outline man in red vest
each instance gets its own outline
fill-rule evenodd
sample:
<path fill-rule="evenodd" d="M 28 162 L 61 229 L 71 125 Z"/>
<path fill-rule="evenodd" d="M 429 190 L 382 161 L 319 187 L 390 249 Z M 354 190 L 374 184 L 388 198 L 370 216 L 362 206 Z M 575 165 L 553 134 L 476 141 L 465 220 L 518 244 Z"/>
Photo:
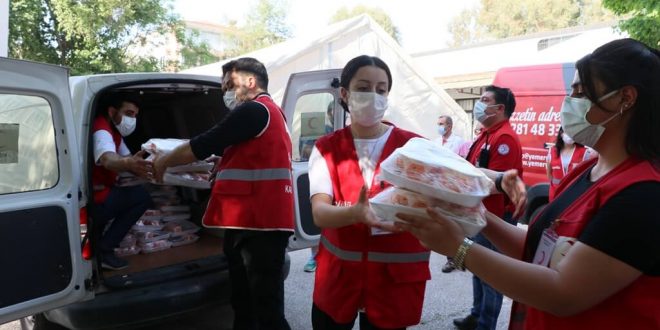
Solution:
<path fill-rule="evenodd" d="M 204 227 L 225 228 L 224 252 L 228 260 L 232 291 L 231 301 L 235 313 L 233 329 L 290 329 L 284 315 L 284 296 L 283 269 L 288 239 L 293 232 L 294 206 L 291 169 L 291 142 L 287 129 L 284 114 L 267 92 L 268 76 L 263 64 L 252 58 L 241 58 L 223 65 L 223 77 L 224 103 L 230 111 L 218 124 L 167 154 L 157 157 L 154 161 L 156 179 L 162 181 L 162 176 L 166 168 L 206 158 L 213 154 L 223 156 L 219 161 L 210 199 L 203 220 Z"/>
<path fill-rule="evenodd" d="M 110 220 L 114 219 L 99 240 L 101 266 L 106 269 L 117 270 L 128 267 L 128 262 L 114 255 L 114 250 L 133 225 L 151 204 L 151 198 L 142 185 L 128 186 L 118 186 L 117 179 L 120 172 L 129 172 L 139 177 L 146 179 L 152 174 L 152 163 L 143 159 L 144 151 L 139 151 L 135 155 L 131 154 L 123 139 L 134 131 L 136 126 L 136 118 L 139 111 L 136 101 L 125 96 L 113 96 L 108 105 L 93 121 L 93 142 L 94 166 L 92 174 L 92 181 L 94 193 L 94 204 L 91 209 L 93 218 L 96 222 L 95 228 L 100 232 L 105 228 Z"/>
<path fill-rule="evenodd" d="M 466 159 L 476 166 L 502 172 L 512 169 L 517 169 L 519 174 L 522 175 L 522 148 L 518 137 L 511 127 L 509 119 L 515 108 L 515 98 L 510 89 L 493 86 L 487 86 L 480 99 L 474 104 L 473 117 L 483 125 L 483 129 L 471 147 Z M 470 315 L 464 318 L 454 320 L 454 324 L 460 329 L 495 329 L 502 302 L 502 295 L 477 277 L 473 275 L 473 305 Z M 515 222 L 512 218 L 514 207 L 504 194 L 496 194 L 486 198 L 483 202 L 488 211 L 514 224 Z M 483 236 L 479 233 L 473 240 L 483 246 L 494 249 L 493 245 Z"/>

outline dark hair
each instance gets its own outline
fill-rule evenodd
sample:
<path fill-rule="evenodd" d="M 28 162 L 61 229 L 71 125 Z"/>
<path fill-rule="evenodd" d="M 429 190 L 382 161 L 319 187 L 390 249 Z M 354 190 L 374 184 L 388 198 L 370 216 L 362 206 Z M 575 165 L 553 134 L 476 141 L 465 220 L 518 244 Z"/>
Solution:
<path fill-rule="evenodd" d="M 222 76 L 224 77 L 225 75 L 233 70 L 236 62 L 236 60 L 232 60 L 222 65 Z"/>
<path fill-rule="evenodd" d="M 628 130 L 625 139 L 626 150 L 630 154 L 646 160 L 657 160 L 660 155 L 660 135 L 655 131 L 660 125 L 660 52 L 634 39 L 628 38 L 611 41 L 601 46 L 592 53 L 577 61 L 576 66 L 585 96 L 594 103 L 599 105 L 595 85 L 596 80 L 603 82 L 607 93 L 625 86 L 635 86 L 638 95 L 635 104 L 631 105 L 631 115 Z"/>
<path fill-rule="evenodd" d="M 256 77 L 257 86 L 263 90 L 267 91 L 269 80 L 266 68 L 265 68 L 264 64 L 253 58 L 247 57 L 243 57 L 226 63 L 222 66 L 223 76 L 228 72 L 232 71 L 237 72 L 242 72 L 251 74 Z"/>
<path fill-rule="evenodd" d="M 375 56 L 361 55 L 350 60 L 344 67 L 341 73 L 340 80 L 340 86 L 348 90 L 350 82 L 358 70 L 363 67 L 368 66 L 375 66 L 384 70 L 388 78 L 388 92 L 392 89 L 392 77 L 391 72 L 389 68 L 385 62 L 379 58 Z M 340 103 L 345 110 L 348 111 L 348 107 L 342 99 Z"/>
<path fill-rule="evenodd" d="M 515 96 L 509 88 L 504 88 L 492 85 L 490 85 L 485 87 L 485 91 L 491 92 L 494 94 L 496 103 L 499 104 L 503 104 L 505 107 L 505 114 L 508 119 L 514 111 L 516 106 Z"/>
<path fill-rule="evenodd" d="M 104 116 L 109 117 L 108 111 L 109 107 L 113 107 L 117 109 L 121 108 L 121 107 L 125 102 L 134 104 L 135 106 L 139 108 L 141 107 L 140 103 L 138 99 L 135 95 L 123 93 L 112 93 L 105 96 L 100 103 L 101 107 L 100 113 Z"/>
<path fill-rule="evenodd" d="M 557 157 L 561 157 L 561 150 L 565 147 L 565 143 L 562 137 L 562 133 L 564 133 L 563 127 L 560 127 L 558 131 L 554 146 L 557 156 Z M 583 145 L 576 142 L 574 142 L 575 147 L 576 146 L 583 146 Z"/>

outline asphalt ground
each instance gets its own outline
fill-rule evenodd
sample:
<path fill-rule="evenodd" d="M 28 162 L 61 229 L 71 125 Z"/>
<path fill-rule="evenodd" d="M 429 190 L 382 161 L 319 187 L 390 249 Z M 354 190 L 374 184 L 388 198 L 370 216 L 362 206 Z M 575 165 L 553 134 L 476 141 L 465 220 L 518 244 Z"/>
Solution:
<path fill-rule="evenodd" d="M 408 329 L 415 330 L 430 330 L 455 329 L 451 320 L 467 315 L 470 310 L 472 299 L 472 275 L 468 272 L 455 271 L 448 274 L 442 273 L 441 269 L 445 262 L 445 257 L 432 253 L 430 264 L 432 278 L 427 284 L 421 323 Z M 285 283 L 285 312 L 291 328 L 295 330 L 304 330 L 311 329 L 311 313 L 314 273 L 307 273 L 302 270 L 309 257 L 309 249 L 290 252 L 291 262 L 291 268 L 289 276 Z M 227 306 L 204 309 L 161 324 L 139 329 L 142 330 L 222 330 L 231 329 L 232 311 Z M 505 297 L 498 321 L 497 329 L 507 329 L 511 304 L 511 300 Z M 18 320 L 0 326 L 0 330 L 21 330 Z M 357 324 L 353 329 L 358 329 Z"/>

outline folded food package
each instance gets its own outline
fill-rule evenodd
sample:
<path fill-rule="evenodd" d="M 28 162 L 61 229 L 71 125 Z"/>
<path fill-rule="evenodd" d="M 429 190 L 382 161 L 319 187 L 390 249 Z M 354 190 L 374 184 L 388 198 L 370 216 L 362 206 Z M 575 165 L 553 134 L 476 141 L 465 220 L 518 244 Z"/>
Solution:
<path fill-rule="evenodd" d="M 396 217 L 396 213 L 404 213 L 416 215 L 431 220 L 426 212 L 426 208 L 431 207 L 437 212 L 446 217 L 456 222 L 468 236 L 475 236 L 485 225 L 485 209 L 481 203 L 476 206 L 468 207 L 438 199 L 407 190 L 395 187 L 389 187 L 370 199 L 370 204 L 376 215 L 382 219 L 392 221 L 402 221 Z"/>
<path fill-rule="evenodd" d="M 468 162 L 448 149 L 423 138 L 412 138 L 404 146 L 397 149 L 381 164 L 381 170 L 380 179 L 397 186 L 429 196 L 463 206 L 472 207 L 479 205 L 482 199 L 489 195 L 493 183 L 484 173 Z"/>

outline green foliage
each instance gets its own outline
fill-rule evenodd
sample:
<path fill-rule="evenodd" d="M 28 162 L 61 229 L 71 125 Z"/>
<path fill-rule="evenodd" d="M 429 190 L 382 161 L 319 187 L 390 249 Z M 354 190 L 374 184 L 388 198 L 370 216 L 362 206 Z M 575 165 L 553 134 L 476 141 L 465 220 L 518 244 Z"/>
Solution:
<path fill-rule="evenodd" d="M 281 0 L 260 0 L 251 10 L 243 27 L 235 27 L 236 32 L 228 37 L 229 43 L 233 45 L 227 48 L 223 57 L 228 58 L 234 57 L 284 41 L 291 37 L 291 30 L 287 23 L 286 15 L 288 4 Z"/>
<path fill-rule="evenodd" d="M 346 7 L 342 7 L 335 13 L 331 19 L 331 22 L 337 22 L 364 14 L 367 14 L 376 22 L 395 40 L 399 43 L 401 42 L 400 31 L 394 24 L 392 20 L 386 12 L 379 8 L 368 7 L 361 5 L 359 5 L 350 10 Z"/>
<path fill-rule="evenodd" d="M 206 59 L 210 54 L 207 46 L 194 41 L 194 36 L 185 35 L 183 24 L 172 12 L 171 0 L 11 0 L 10 7 L 9 53 L 11 57 L 61 65 L 70 67 L 73 74 L 88 74 L 114 72 L 176 70 L 182 67 L 196 64 L 199 58 Z M 154 50 L 165 45 L 168 36 L 173 36 L 186 50 L 181 60 L 167 61 L 157 58 L 153 54 Z"/>
<path fill-rule="evenodd" d="M 618 26 L 621 30 L 625 31 L 632 37 L 643 42 L 652 47 L 656 48 L 660 47 L 660 1 L 656 0 L 603 0 L 603 6 L 611 10 L 618 15 L 624 15 L 624 19 L 619 22 Z"/>
<path fill-rule="evenodd" d="M 450 46 L 459 46 L 487 40 L 504 38 L 521 35 L 589 24 L 606 21 L 614 19 L 614 15 L 608 11 L 603 9 L 599 0 L 481 0 L 480 7 L 466 10 L 450 22 L 449 31 L 454 36 Z"/>

